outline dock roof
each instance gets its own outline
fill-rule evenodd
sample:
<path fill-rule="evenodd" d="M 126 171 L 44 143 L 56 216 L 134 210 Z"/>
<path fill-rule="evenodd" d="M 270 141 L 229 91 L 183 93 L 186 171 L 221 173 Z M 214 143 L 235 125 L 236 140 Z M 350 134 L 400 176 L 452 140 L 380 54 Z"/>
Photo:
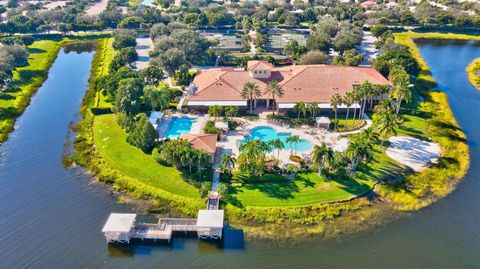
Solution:
<path fill-rule="evenodd" d="M 129 232 L 133 226 L 135 222 L 136 216 L 136 214 L 111 213 L 104 226 L 102 230 L 102 232 L 106 233 L 107 232 Z"/>
<path fill-rule="evenodd" d="M 224 220 L 224 210 L 199 210 L 196 226 L 202 228 L 223 228 Z"/>

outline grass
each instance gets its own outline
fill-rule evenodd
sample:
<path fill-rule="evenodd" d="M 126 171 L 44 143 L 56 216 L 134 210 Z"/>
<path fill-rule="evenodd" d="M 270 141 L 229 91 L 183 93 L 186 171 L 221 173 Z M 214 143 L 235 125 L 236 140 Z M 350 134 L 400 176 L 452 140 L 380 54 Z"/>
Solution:
<path fill-rule="evenodd" d="M 115 115 L 111 114 L 95 116 L 94 125 L 94 137 L 96 148 L 100 154 L 113 168 L 118 170 L 127 176 L 172 193 L 193 198 L 199 198 L 199 193 L 195 187 L 185 182 L 181 174 L 176 168 L 163 166 L 158 163 L 152 156 L 144 153 L 139 149 L 131 145 L 126 142 L 126 134 L 124 130 L 120 128 L 116 121 Z"/>
<path fill-rule="evenodd" d="M 234 180 L 244 180 L 246 183 L 241 187 L 232 187 L 229 191 L 230 195 L 229 202 L 238 206 L 283 207 L 288 207 L 305 206 L 320 203 L 328 203 L 348 200 L 369 191 L 374 184 L 373 180 L 364 179 L 352 180 L 328 180 L 324 177 L 320 176 L 316 173 L 311 172 L 298 174 L 293 181 L 279 175 L 268 175 L 260 178 L 256 178 L 248 175 L 239 174 L 234 176 Z"/>
<path fill-rule="evenodd" d="M 480 90 L 480 58 L 477 58 L 473 60 L 466 69 L 468 77 L 469 80 L 472 85 L 478 89 L 476 90 Z"/>

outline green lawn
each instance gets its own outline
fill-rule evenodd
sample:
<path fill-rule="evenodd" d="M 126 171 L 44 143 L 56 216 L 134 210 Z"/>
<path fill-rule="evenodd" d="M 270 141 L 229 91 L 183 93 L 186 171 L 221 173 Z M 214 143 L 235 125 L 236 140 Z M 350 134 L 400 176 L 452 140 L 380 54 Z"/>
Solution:
<path fill-rule="evenodd" d="M 374 180 L 348 180 L 344 181 L 336 180 L 327 180 L 323 177 L 318 176 L 315 172 L 298 174 L 294 180 L 290 180 L 281 176 L 273 175 L 268 175 L 261 178 L 254 178 L 244 175 L 236 175 L 235 178 L 243 178 L 246 183 L 240 187 L 233 187 L 229 189 L 230 196 L 228 201 L 234 205 L 239 206 L 258 206 L 267 207 L 286 206 L 290 207 L 312 205 L 310 204 L 324 203 L 347 200 L 364 193 L 370 190 L 374 184 Z"/>
<path fill-rule="evenodd" d="M 102 157 L 106 159 L 111 166 L 126 175 L 153 186 L 175 194 L 193 198 L 199 198 L 199 194 L 196 188 L 184 181 L 181 174 L 176 168 L 163 166 L 157 163 L 151 155 L 144 154 L 140 149 L 132 146 L 126 142 L 126 133 L 119 126 L 116 122 L 116 117 L 112 114 L 108 114 L 95 117 L 94 126 L 94 138 L 96 147 Z"/>

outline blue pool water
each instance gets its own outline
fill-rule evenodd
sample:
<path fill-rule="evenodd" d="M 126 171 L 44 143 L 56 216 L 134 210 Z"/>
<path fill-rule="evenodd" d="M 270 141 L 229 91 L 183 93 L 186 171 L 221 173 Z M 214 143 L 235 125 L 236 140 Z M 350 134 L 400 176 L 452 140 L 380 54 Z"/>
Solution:
<path fill-rule="evenodd" d="M 174 117 L 170 123 L 166 132 L 165 137 L 170 138 L 178 138 L 180 135 L 184 134 L 188 134 L 191 130 L 192 124 L 195 120 L 196 119 L 185 117 Z"/>
<path fill-rule="evenodd" d="M 289 133 L 278 133 L 274 128 L 266 126 L 261 126 L 255 128 L 251 130 L 250 135 L 246 136 L 244 141 L 253 140 L 260 140 L 266 142 L 273 140 L 280 139 L 284 143 L 285 149 L 294 150 L 301 152 L 309 151 L 313 149 L 312 143 L 306 140 L 302 139 L 299 143 L 294 144 L 286 143 L 286 139 L 292 135 Z"/>

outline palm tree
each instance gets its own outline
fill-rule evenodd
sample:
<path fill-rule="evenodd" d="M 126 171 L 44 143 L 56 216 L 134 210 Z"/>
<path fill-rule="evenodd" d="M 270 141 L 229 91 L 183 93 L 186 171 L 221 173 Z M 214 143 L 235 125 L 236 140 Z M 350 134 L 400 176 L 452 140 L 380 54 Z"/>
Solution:
<path fill-rule="evenodd" d="M 296 104 L 294 106 L 294 110 L 297 111 L 297 119 L 299 119 L 301 113 L 306 113 L 307 110 L 306 105 L 304 102 L 296 102 Z"/>
<path fill-rule="evenodd" d="M 371 98 L 373 89 L 373 85 L 368 81 L 364 81 L 360 86 L 358 91 L 361 102 L 361 106 L 359 114 L 359 120 L 363 119 L 367 102 L 368 99 Z"/>
<path fill-rule="evenodd" d="M 373 143 L 370 142 L 365 140 L 362 136 L 358 136 L 351 140 L 347 149 L 346 152 L 347 157 L 351 160 L 350 167 L 350 172 L 354 172 L 356 167 L 360 161 L 365 160 L 370 161 L 373 156 Z"/>
<path fill-rule="evenodd" d="M 223 154 L 221 159 L 220 166 L 223 171 L 228 171 L 228 175 L 231 176 L 231 172 L 235 166 L 236 160 L 235 156 L 232 154 Z"/>
<path fill-rule="evenodd" d="M 261 92 L 259 88 L 255 83 L 251 82 L 247 82 L 244 86 L 242 91 L 241 94 L 241 95 L 243 99 L 247 99 L 247 101 L 250 101 L 250 115 L 253 111 L 253 104 L 254 100 L 256 100 L 261 96 Z"/>
<path fill-rule="evenodd" d="M 400 116 L 396 114 L 393 110 L 389 110 L 379 113 L 375 113 L 373 119 L 373 124 L 374 128 L 378 131 L 380 135 L 382 140 L 381 144 L 382 148 L 385 141 L 389 136 L 394 135 L 397 133 L 397 129 L 399 126 L 401 122 L 401 120 Z"/>
<path fill-rule="evenodd" d="M 393 87 L 390 95 L 391 97 L 396 99 L 396 114 L 399 114 L 400 109 L 402 101 L 410 102 L 408 101 L 410 101 L 412 97 L 412 93 L 410 87 L 410 80 L 408 74 L 407 75 L 406 71 L 404 75 L 397 75 L 396 79 L 393 82 Z"/>
<path fill-rule="evenodd" d="M 276 100 L 276 96 L 281 97 L 284 95 L 284 92 L 280 85 L 278 81 L 273 80 L 267 84 L 267 86 L 263 94 L 270 95 L 273 101 L 272 110 L 272 114 L 275 115 Z"/>
<path fill-rule="evenodd" d="M 333 151 L 323 143 L 320 145 L 315 145 L 313 150 L 311 154 L 313 155 L 312 161 L 317 164 L 319 165 L 318 175 L 321 175 L 321 171 L 324 166 L 330 161 L 333 155 Z"/>
<path fill-rule="evenodd" d="M 210 156 L 206 151 L 202 149 L 203 150 L 195 150 L 196 154 L 195 158 L 197 162 L 196 166 L 197 170 L 197 174 L 200 176 L 202 176 L 205 168 L 206 167 L 210 165 Z"/>
<path fill-rule="evenodd" d="M 346 93 L 343 99 L 343 101 L 347 108 L 346 119 L 346 127 L 348 124 L 349 112 L 350 108 L 353 104 L 355 100 L 355 95 L 352 91 Z"/>
<path fill-rule="evenodd" d="M 313 102 L 308 104 L 308 110 L 309 110 L 311 114 L 313 119 L 315 119 L 316 116 L 319 110 L 318 103 L 319 102 Z"/>
<path fill-rule="evenodd" d="M 223 107 L 217 105 L 213 105 L 208 108 L 208 114 L 211 116 L 215 117 L 216 120 L 219 115 L 220 117 L 223 111 Z"/>
<path fill-rule="evenodd" d="M 234 106 L 229 106 L 225 108 L 225 116 L 230 117 L 231 120 L 233 120 L 233 117 L 238 115 L 238 107 Z"/>
<path fill-rule="evenodd" d="M 297 136 L 293 135 L 288 137 L 287 136 L 286 141 L 288 144 L 289 142 L 291 147 L 293 143 L 295 146 L 294 145 L 295 151 L 295 156 L 297 152 L 297 147 L 296 149 L 297 143 L 301 142 L 300 138 Z M 292 151 L 291 152 L 292 154 Z"/>
<path fill-rule="evenodd" d="M 145 99 L 150 105 L 153 112 L 157 107 L 159 103 L 159 93 L 155 87 L 153 86 L 147 85 L 149 86 L 145 86 L 143 90 Z"/>
<path fill-rule="evenodd" d="M 342 100 L 341 96 L 337 93 L 335 94 L 333 94 L 330 99 L 330 105 L 332 109 L 333 109 L 335 114 L 334 131 L 336 130 L 337 126 L 337 116 L 338 106 L 341 105 L 342 101 Z"/>
<path fill-rule="evenodd" d="M 277 151 L 277 159 L 279 159 L 280 150 L 284 149 L 285 147 L 285 146 L 281 139 L 274 139 L 276 140 L 272 140 L 269 142 L 272 149 L 276 149 Z"/>

